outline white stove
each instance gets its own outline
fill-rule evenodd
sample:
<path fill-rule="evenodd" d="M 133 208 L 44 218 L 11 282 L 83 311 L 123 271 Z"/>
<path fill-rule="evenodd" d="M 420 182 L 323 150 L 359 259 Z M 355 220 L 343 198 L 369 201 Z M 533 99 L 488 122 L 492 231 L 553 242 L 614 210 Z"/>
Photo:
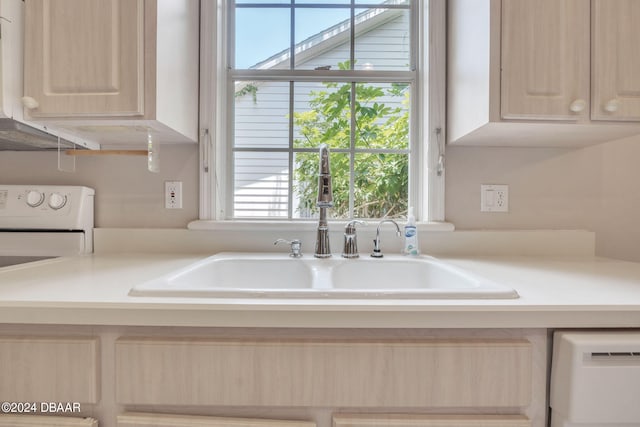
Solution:
<path fill-rule="evenodd" d="M 0 267 L 42 259 L 63 256 L 93 253 L 94 201 L 95 190 L 80 186 L 18 185 L 0 185 Z"/>

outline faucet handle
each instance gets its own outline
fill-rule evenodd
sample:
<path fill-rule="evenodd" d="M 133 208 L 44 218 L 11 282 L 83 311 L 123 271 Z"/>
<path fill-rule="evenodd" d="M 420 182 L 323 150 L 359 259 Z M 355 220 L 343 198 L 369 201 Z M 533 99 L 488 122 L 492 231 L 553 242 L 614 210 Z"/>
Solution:
<path fill-rule="evenodd" d="M 280 243 L 285 243 L 290 245 L 290 252 L 289 256 L 294 258 L 298 258 L 302 257 L 302 254 L 301 249 L 302 245 L 301 240 L 298 239 L 288 240 L 280 238 L 275 241 L 274 240 L 274 245 L 276 245 Z"/>
<path fill-rule="evenodd" d="M 350 220 L 345 226 L 345 234 L 355 234 L 356 232 L 356 225 L 366 225 L 368 224 L 364 221 L 358 220 Z"/>
<path fill-rule="evenodd" d="M 358 220 L 352 220 L 346 224 L 345 228 L 344 239 L 344 245 L 343 250 L 342 257 L 347 258 L 355 258 L 359 257 L 358 249 L 357 245 L 356 226 L 358 224 L 362 225 L 366 225 L 366 222 Z"/>

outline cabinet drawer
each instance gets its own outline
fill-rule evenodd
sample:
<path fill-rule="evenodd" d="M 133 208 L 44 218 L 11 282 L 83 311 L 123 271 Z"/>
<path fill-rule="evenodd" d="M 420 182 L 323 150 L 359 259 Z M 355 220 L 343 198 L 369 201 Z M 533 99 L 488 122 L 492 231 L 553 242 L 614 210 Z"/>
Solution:
<path fill-rule="evenodd" d="M 0 415 L 0 427 L 82 427 L 97 427 L 98 423 L 95 419 L 89 418 L 62 417 L 60 416 L 41 416 L 19 415 Z"/>
<path fill-rule="evenodd" d="M 2 377 L 0 381 L 0 395 L 5 401 L 36 402 L 64 402 L 97 403 L 99 399 L 99 371 L 98 338 L 70 338 L 0 337 L 0 367 L 2 371 Z"/>
<path fill-rule="evenodd" d="M 125 413 L 117 417 L 117 427 L 224 427 L 315 427 L 316 423 L 309 421 L 298 421 L 278 420 L 262 419 L 218 417 L 204 416 L 180 415 L 156 414 L 134 413 Z"/>
<path fill-rule="evenodd" d="M 531 427 L 531 423 L 526 417 L 518 415 L 419 415 L 409 414 L 405 415 L 393 414 L 370 414 L 346 415 L 337 415 L 333 417 L 333 427 L 378 427 L 382 426 L 387 427 Z"/>
<path fill-rule="evenodd" d="M 529 405 L 531 396 L 531 344 L 525 340 L 475 340 L 365 341 L 241 340 L 155 339 L 121 338 L 116 343 L 116 400 L 122 404 L 228 405 L 263 406 L 369 407 L 520 407 Z"/>

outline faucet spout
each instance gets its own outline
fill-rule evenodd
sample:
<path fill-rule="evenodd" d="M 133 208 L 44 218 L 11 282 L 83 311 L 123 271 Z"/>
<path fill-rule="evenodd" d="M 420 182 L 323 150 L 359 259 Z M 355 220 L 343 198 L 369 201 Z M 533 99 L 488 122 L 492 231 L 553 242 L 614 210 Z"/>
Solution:
<path fill-rule="evenodd" d="M 374 248 L 371 257 L 378 258 L 382 258 L 383 256 L 380 247 L 380 229 L 383 223 L 389 222 L 396 226 L 396 236 L 400 237 L 401 233 L 399 225 L 395 221 L 391 219 L 386 219 L 381 221 L 380 222 L 376 230 L 376 237 L 373 242 L 374 242 Z"/>
<path fill-rule="evenodd" d="M 318 193 L 317 204 L 319 211 L 319 218 L 314 256 L 318 258 L 327 258 L 331 256 L 329 237 L 329 232 L 327 218 L 327 209 L 333 207 L 333 201 L 330 166 L 329 153 L 329 147 L 325 144 L 320 144 L 319 157 Z"/>

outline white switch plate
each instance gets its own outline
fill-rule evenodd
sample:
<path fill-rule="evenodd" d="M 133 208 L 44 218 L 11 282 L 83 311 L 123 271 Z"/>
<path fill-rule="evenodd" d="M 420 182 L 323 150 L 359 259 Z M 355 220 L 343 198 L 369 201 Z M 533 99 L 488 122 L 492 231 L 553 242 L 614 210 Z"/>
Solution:
<path fill-rule="evenodd" d="M 509 199 L 508 198 L 508 185 L 503 185 L 493 184 L 489 185 L 483 184 L 481 187 L 481 212 L 508 212 Z"/>
<path fill-rule="evenodd" d="M 182 181 L 165 181 L 165 209 L 182 209 Z"/>

